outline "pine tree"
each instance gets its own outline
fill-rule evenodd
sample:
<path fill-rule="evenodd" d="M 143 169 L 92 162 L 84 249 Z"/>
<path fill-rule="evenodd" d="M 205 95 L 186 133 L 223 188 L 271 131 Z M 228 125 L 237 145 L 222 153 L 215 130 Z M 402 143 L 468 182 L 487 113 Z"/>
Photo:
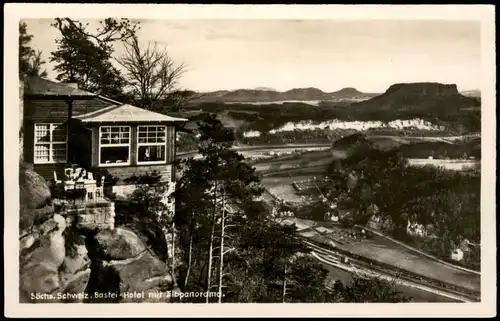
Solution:
<path fill-rule="evenodd" d="M 69 18 L 56 18 L 52 26 L 59 30 L 61 36 L 56 39 L 57 50 L 51 53 L 50 61 L 55 63 L 54 71 L 58 72 L 56 79 L 62 82 L 77 82 L 80 88 L 119 100 L 125 98 L 124 93 L 126 82 L 123 76 L 118 69 L 114 67 L 111 61 L 114 50 L 113 44 L 120 41 L 124 41 L 134 36 L 139 26 L 131 23 L 126 19 L 117 20 L 110 18 L 100 21 L 100 26 L 94 34 L 87 30 L 88 25 Z"/>
<path fill-rule="evenodd" d="M 33 35 L 28 34 L 26 22 L 20 22 L 19 27 L 19 76 L 27 75 L 41 77 L 47 77 L 47 72 L 42 66 L 46 63 L 42 58 L 42 51 L 37 50 L 33 49 L 30 45 Z"/>

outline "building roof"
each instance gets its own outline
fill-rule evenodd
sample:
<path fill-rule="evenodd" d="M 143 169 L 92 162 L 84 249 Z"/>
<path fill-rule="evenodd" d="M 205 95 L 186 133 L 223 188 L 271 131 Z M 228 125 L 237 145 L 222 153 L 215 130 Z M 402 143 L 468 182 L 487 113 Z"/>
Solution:
<path fill-rule="evenodd" d="M 115 105 L 107 107 L 97 111 L 73 117 L 74 118 L 86 123 L 122 122 L 186 122 L 188 119 L 173 117 L 147 110 L 127 104 L 123 104 L 121 105 Z"/>
<path fill-rule="evenodd" d="M 24 92 L 26 96 L 34 96 L 44 98 L 62 98 L 85 99 L 93 98 L 99 96 L 96 94 L 79 89 L 72 85 L 65 83 L 59 83 L 49 80 L 38 77 L 32 76 L 25 76 Z"/>

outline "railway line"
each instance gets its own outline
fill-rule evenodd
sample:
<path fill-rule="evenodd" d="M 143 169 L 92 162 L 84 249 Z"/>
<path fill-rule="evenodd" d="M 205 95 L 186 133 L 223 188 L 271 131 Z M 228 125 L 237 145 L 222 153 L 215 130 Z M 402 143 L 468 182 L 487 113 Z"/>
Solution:
<path fill-rule="evenodd" d="M 312 256 L 325 264 L 356 274 L 362 277 L 379 277 L 386 280 L 395 282 L 401 285 L 416 288 L 424 291 L 429 292 L 461 302 L 480 302 L 480 292 L 453 285 L 448 284 L 441 281 L 396 268 L 396 267 L 350 253 L 340 249 L 331 250 L 328 245 L 312 241 L 302 237 L 303 242 L 312 250 Z"/>

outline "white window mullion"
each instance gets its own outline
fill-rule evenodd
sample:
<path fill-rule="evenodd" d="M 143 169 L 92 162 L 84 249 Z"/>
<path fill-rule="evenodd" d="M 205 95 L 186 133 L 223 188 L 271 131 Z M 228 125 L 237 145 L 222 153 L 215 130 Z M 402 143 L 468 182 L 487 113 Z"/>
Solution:
<path fill-rule="evenodd" d="M 99 129 L 99 166 L 123 166 L 130 165 L 130 157 L 131 135 L 131 126 L 101 126 Z M 106 151 L 107 148 L 119 148 L 121 147 L 127 149 L 126 160 L 125 162 L 118 162 L 117 160 L 113 161 L 113 157 L 107 159 L 103 159 L 103 151 Z M 123 142 L 128 141 L 125 143 Z"/>
<path fill-rule="evenodd" d="M 49 123 L 34 123 L 34 158 L 33 162 L 36 164 L 46 164 L 64 162 L 67 160 L 67 127 L 64 128 L 64 140 L 56 141 L 54 140 L 56 139 L 54 133 L 57 129 L 57 127 L 63 124 Z M 56 156 L 55 158 L 56 153 L 55 149 L 60 146 L 64 146 L 65 151 L 64 153 L 65 157 L 59 161 Z M 47 155 L 42 157 L 41 155 Z"/>
<path fill-rule="evenodd" d="M 49 132 L 50 142 L 51 142 L 49 146 L 49 158 L 51 162 L 55 162 L 55 160 L 53 156 L 53 143 L 52 145 L 53 139 L 53 132 L 55 127 L 54 124 L 50 124 L 49 128 Z"/>
<path fill-rule="evenodd" d="M 137 127 L 137 149 L 136 147 L 137 163 L 140 164 L 164 164 L 166 161 L 166 147 L 167 149 L 166 129 L 167 129 L 165 125 L 143 125 Z M 144 147 L 150 147 L 150 154 L 147 161 L 146 159 L 141 160 L 142 157 L 146 158 L 144 154 L 141 154 L 141 148 L 143 148 L 143 153 L 145 152 Z M 163 151 L 162 156 L 158 157 L 158 150 L 153 147 L 163 147 Z M 163 142 L 159 142 L 160 138 L 162 138 Z M 151 160 L 152 157 L 155 160 Z"/>

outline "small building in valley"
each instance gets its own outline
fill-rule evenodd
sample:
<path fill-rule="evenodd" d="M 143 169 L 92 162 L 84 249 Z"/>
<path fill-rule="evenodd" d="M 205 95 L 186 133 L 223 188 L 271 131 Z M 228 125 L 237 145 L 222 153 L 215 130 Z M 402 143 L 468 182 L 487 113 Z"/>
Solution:
<path fill-rule="evenodd" d="M 458 248 L 457 248 L 453 250 L 451 254 L 451 259 L 458 262 L 462 260 L 464 256 L 464 254 L 462 250 Z"/>
<path fill-rule="evenodd" d="M 427 236 L 427 231 L 425 226 L 421 224 L 415 222 L 411 222 L 408 219 L 407 228 L 406 230 L 408 235 L 413 236 L 423 237 Z"/>

